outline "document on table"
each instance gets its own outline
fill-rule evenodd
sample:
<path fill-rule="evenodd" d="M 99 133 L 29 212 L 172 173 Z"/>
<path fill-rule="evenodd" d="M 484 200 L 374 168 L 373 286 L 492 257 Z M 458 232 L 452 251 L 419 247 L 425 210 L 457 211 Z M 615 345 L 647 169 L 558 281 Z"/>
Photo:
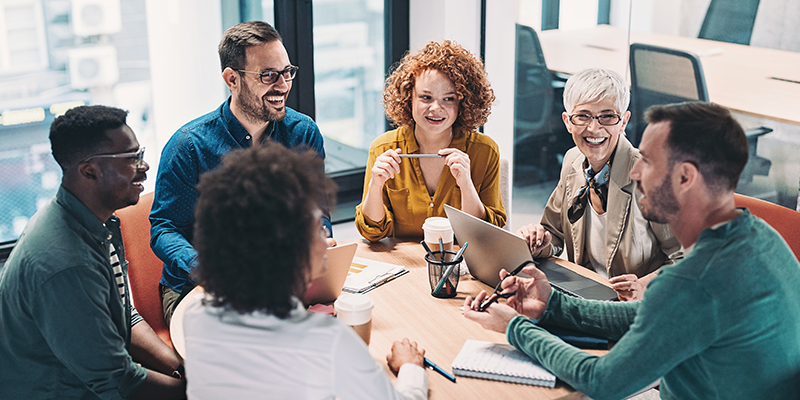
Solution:
<path fill-rule="evenodd" d="M 344 291 L 352 293 L 365 293 L 391 280 L 408 272 L 406 268 L 402 266 L 358 257 L 354 257 L 349 271 L 343 287 Z"/>

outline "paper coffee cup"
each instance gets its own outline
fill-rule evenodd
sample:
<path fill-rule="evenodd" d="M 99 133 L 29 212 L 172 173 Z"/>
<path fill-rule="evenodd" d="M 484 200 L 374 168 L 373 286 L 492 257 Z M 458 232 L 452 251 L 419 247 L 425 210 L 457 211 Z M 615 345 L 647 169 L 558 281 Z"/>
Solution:
<path fill-rule="evenodd" d="M 452 250 L 452 248 L 454 237 L 452 228 L 447 218 L 439 217 L 431 217 L 426 219 L 422 227 L 424 234 L 424 240 L 433 251 L 439 251 L 439 237 L 441 237 L 444 244 L 445 250 Z"/>
<path fill-rule="evenodd" d="M 334 303 L 334 307 L 338 319 L 346 325 L 351 326 L 367 345 L 370 341 L 372 321 L 372 310 L 374 306 L 374 300 L 365 295 L 350 294 L 346 293 L 339 296 Z"/>

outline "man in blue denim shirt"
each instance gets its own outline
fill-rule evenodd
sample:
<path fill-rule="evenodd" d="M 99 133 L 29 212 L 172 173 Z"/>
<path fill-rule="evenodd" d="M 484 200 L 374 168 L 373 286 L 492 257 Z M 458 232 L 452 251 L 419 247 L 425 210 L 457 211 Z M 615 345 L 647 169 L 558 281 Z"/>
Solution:
<path fill-rule="evenodd" d="M 221 158 L 232 150 L 265 144 L 271 140 L 290 148 L 301 146 L 313 149 L 324 159 L 323 138 L 313 119 L 284 106 L 298 67 L 291 65 L 285 48 L 277 31 L 271 25 L 258 21 L 240 23 L 228 29 L 223 36 L 218 49 L 223 77 L 232 94 L 219 108 L 184 125 L 171 138 L 162 151 L 156 183 L 154 200 L 150 216 L 151 226 L 151 247 L 164 264 L 161 283 L 162 302 L 165 318 L 168 323 L 177 304 L 193 285 L 190 275 L 198 255 L 190 242 L 193 234 L 194 210 L 198 195 L 196 187 L 202 173 L 213 169 L 221 162 Z M 330 221 L 327 215 L 323 220 L 330 233 Z M 335 245 L 334 239 L 329 239 L 329 245 Z"/>

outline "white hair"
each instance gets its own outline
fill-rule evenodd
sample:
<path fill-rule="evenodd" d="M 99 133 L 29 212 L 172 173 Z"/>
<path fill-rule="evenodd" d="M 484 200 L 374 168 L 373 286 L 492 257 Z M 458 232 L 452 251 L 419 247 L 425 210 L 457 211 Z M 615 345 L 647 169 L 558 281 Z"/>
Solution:
<path fill-rule="evenodd" d="M 563 100 L 564 106 L 567 113 L 571 113 L 577 105 L 596 102 L 608 98 L 613 99 L 616 107 L 616 111 L 621 115 L 628 110 L 628 106 L 630 101 L 630 91 L 629 87 L 622 76 L 616 72 L 608 69 L 598 68 L 590 68 L 579 72 L 573 75 L 567 80 L 564 91 Z"/>

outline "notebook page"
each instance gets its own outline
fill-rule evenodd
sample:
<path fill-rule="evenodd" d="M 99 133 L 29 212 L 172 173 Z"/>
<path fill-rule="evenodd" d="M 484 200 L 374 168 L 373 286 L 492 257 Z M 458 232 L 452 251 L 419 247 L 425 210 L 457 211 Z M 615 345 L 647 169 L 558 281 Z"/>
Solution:
<path fill-rule="evenodd" d="M 526 355 L 510 345 L 472 340 L 467 340 L 451 365 L 457 375 L 478 377 L 489 379 L 499 380 L 553 387 L 556 377 Z"/>

